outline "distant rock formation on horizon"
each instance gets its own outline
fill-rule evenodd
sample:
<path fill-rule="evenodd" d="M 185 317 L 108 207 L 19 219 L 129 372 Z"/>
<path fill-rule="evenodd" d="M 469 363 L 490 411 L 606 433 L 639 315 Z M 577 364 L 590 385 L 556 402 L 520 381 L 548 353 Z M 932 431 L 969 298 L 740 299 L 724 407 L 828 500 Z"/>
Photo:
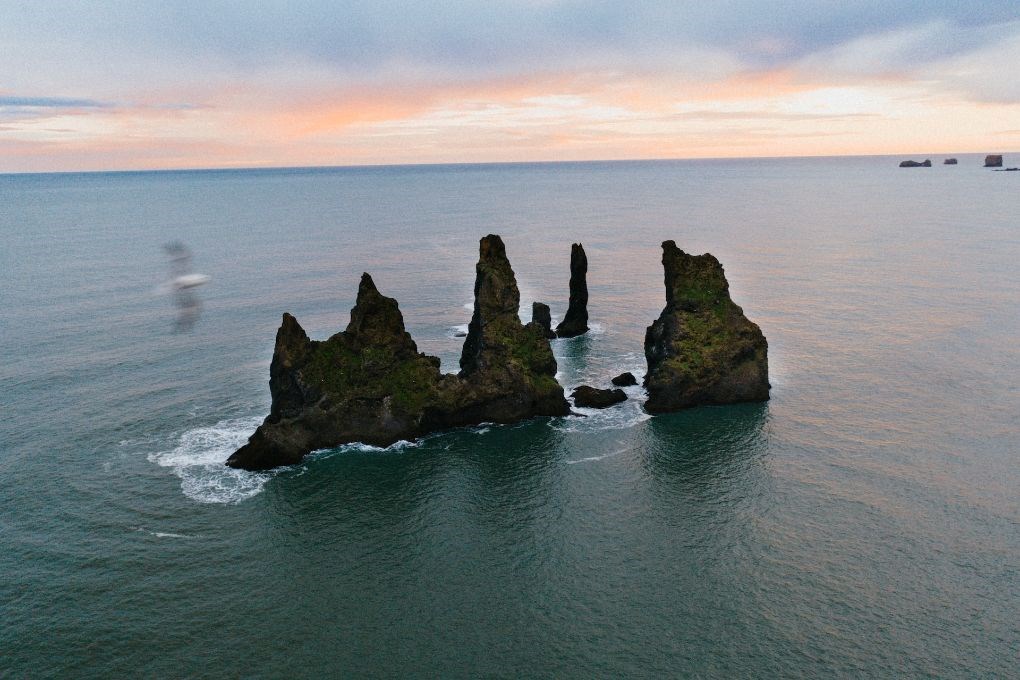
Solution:
<path fill-rule="evenodd" d="M 357 442 L 383 446 L 441 429 L 487 422 L 510 423 L 536 416 L 568 415 L 569 405 L 555 376 L 557 365 L 543 327 L 536 323 L 522 324 L 519 318 L 519 290 L 501 238 L 491 234 L 480 240 L 480 257 L 476 267 L 474 308 L 457 375 L 441 374 L 439 358 L 421 354 L 407 332 L 396 300 L 381 295 L 369 274 L 363 274 L 348 328 L 324 341 L 311 341 L 293 316 L 284 313 L 270 368 L 271 412 L 246 443 L 226 460 L 228 466 L 256 471 L 296 463 L 313 450 Z"/>
<path fill-rule="evenodd" d="M 588 292 L 586 283 L 587 261 L 586 255 L 581 243 L 573 243 L 571 249 L 569 291 L 569 306 L 563 320 L 556 328 L 556 335 L 561 338 L 575 337 L 586 333 L 589 329 L 587 324 L 588 320 L 587 304 L 588 300 Z"/>
<path fill-rule="evenodd" d="M 943 163 L 945 165 L 957 165 L 958 163 L 958 159 L 954 158 L 946 158 Z"/>
<path fill-rule="evenodd" d="M 903 161 L 899 164 L 899 167 L 903 168 L 926 167 L 931 168 L 932 164 L 930 159 L 926 159 L 925 161 L 919 162 L 911 160 L 907 160 Z"/>
<path fill-rule="evenodd" d="M 984 167 L 1001 167 L 1003 164 L 1003 155 L 986 155 L 984 162 Z"/>
<path fill-rule="evenodd" d="M 644 382 L 648 397 L 645 408 L 650 413 L 668 412 L 696 406 L 768 400 L 769 391 L 766 338 L 758 326 L 746 318 L 742 309 L 731 300 L 722 264 L 711 254 L 691 255 L 680 250 L 672 240 L 662 243 L 665 275 L 666 305 L 658 319 L 647 328 L 644 346 L 648 367 Z"/>

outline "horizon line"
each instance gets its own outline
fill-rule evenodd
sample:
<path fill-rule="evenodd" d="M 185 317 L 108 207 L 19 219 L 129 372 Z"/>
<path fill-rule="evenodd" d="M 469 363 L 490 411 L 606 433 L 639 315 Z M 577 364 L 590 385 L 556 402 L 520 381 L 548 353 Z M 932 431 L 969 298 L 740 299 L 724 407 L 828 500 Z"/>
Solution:
<path fill-rule="evenodd" d="M 860 154 L 834 154 L 771 156 L 670 157 L 658 158 L 625 158 L 513 161 L 469 161 L 406 163 L 377 163 L 321 165 L 212 166 L 208 167 L 114 169 L 100 170 L 0 171 L 0 176 L 104 174 L 183 173 L 280 170 L 345 170 L 399 168 L 476 167 L 541 165 L 567 165 L 652 162 L 761 160 L 847 158 L 871 158 L 913 156 L 954 156 L 988 154 L 982 151 L 951 151 L 945 152 Z M 1020 151 L 1002 150 L 991 153 L 995 155 L 1020 154 Z"/>

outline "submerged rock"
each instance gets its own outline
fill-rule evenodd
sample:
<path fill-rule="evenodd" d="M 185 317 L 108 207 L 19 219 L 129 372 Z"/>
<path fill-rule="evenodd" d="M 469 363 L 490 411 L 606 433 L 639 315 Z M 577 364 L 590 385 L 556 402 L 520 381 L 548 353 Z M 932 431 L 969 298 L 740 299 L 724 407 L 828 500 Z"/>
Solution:
<path fill-rule="evenodd" d="M 549 306 L 540 302 L 533 302 L 532 307 L 532 323 L 538 324 L 543 330 L 545 337 L 549 339 L 555 338 L 556 334 L 551 328 L 551 314 Z"/>
<path fill-rule="evenodd" d="M 575 337 L 586 333 L 589 329 L 587 325 L 588 319 L 587 305 L 588 299 L 588 292 L 586 283 L 587 259 L 582 244 L 574 243 L 571 248 L 569 291 L 569 306 L 563 320 L 556 328 L 556 336 L 563 338 Z"/>
<path fill-rule="evenodd" d="M 573 401 L 575 406 L 579 407 L 600 408 L 606 408 L 626 400 L 628 396 L 620 389 L 600 389 L 584 385 L 574 388 L 570 396 Z"/>
<path fill-rule="evenodd" d="M 348 328 L 324 341 L 311 341 L 293 316 L 284 313 L 270 369 L 271 412 L 247 443 L 227 459 L 227 466 L 255 470 L 296 463 L 310 451 L 356 441 L 383 446 L 441 429 L 485 422 L 514 422 L 537 415 L 566 415 L 570 409 L 555 378 L 556 364 L 549 343 L 538 324 L 523 325 L 518 318 L 519 292 L 500 237 L 490 235 L 481 240 L 481 255 L 476 271 L 474 312 L 463 350 L 460 375 L 442 375 L 438 358 L 420 353 L 406 330 L 396 300 L 381 295 L 368 274 L 363 275 Z"/>
<path fill-rule="evenodd" d="M 905 160 L 900 163 L 899 167 L 903 168 L 924 167 L 932 167 L 932 164 L 930 160 L 926 160 L 922 162 L 919 162 L 911 160 Z"/>
<path fill-rule="evenodd" d="M 629 386 L 633 386 L 638 384 L 635 376 L 630 372 L 625 372 L 611 379 L 612 384 L 619 387 Z"/>
<path fill-rule="evenodd" d="M 1003 164 L 1003 155 L 986 155 L 984 163 L 984 167 L 1001 167 Z"/>
<path fill-rule="evenodd" d="M 766 340 L 759 327 L 744 316 L 742 309 L 731 300 L 723 267 L 712 254 L 691 255 L 680 250 L 672 240 L 662 243 L 666 293 L 666 305 L 659 317 L 647 330 L 644 345 L 648 368 L 644 383 L 649 396 L 644 408 L 652 413 L 677 410 L 693 406 L 767 400 L 769 395 Z"/>

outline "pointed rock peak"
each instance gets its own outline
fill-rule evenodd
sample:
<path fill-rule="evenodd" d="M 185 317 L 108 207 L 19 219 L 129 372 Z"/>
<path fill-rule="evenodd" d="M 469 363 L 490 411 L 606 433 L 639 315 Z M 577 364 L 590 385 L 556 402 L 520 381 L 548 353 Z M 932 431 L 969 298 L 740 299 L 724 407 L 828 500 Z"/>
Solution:
<path fill-rule="evenodd" d="M 715 304 L 724 299 L 729 299 L 728 285 L 722 264 L 712 254 L 691 255 L 678 248 L 673 240 L 662 242 L 663 253 L 662 262 L 664 266 L 667 308 L 679 307 L 691 311 Z"/>
<path fill-rule="evenodd" d="M 480 239 L 480 257 L 481 261 L 507 261 L 505 246 L 500 236 L 495 234 L 491 234 Z"/>
<path fill-rule="evenodd" d="M 373 294 L 378 295 L 379 293 L 371 276 L 367 273 L 363 273 L 360 281 L 358 293 L 358 300 L 361 301 L 364 296 Z"/>
<path fill-rule="evenodd" d="M 585 252 L 582 243 L 573 243 L 571 247 L 571 267 L 574 268 L 575 264 L 582 265 L 586 272 L 587 266 L 587 261 Z"/>
<path fill-rule="evenodd" d="M 481 321 L 485 322 L 503 314 L 518 315 L 520 296 L 514 273 L 507 257 L 504 244 L 500 236 L 491 234 L 480 239 L 480 255 L 476 270 L 474 314 L 481 315 Z"/>
<path fill-rule="evenodd" d="M 277 352 L 284 348 L 293 348 L 302 347 L 306 345 L 310 342 L 308 336 L 295 317 L 288 313 L 284 313 L 282 319 L 281 325 L 277 333 L 276 342 Z"/>
<path fill-rule="evenodd" d="M 403 319 L 396 300 L 382 295 L 376 287 L 370 275 L 366 273 L 361 278 L 356 304 L 351 313 L 351 320 L 346 331 L 354 339 L 365 343 L 388 344 L 395 342 L 414 344 L 405 330 Z"/>

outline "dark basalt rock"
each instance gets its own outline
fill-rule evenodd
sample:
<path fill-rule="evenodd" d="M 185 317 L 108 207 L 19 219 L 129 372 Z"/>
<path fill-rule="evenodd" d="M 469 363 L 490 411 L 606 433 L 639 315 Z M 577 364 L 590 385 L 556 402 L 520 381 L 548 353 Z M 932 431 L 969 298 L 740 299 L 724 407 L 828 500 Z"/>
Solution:
<path fill-rule="evenodd" d="M 1003 164 L 1003 155 L 986 155 L 984 163 L 984 167 L 1001 167 Z"/>
<path fill-rule="evenodd" d="M 551 328 L 551 314 L 549 306 L 540 302 L 533 302 L 532 307 L 532 323 L 538 324 L 543 330 L 545 337 L 549 339 L 555 338 L 556 334 Z"/>
<path fill-rule="evenodd" d="M 514 422 L 537 415 L 566 415 L 570 409 L 555 378 L 556 363 L 547 339 L 538 324 L 523 325 L 518 318 L 519 292 L 500 237 L 490 235 L 481 240 L 481 257 L 477 266 L 474 312 L 462 355 L 460 375 L 442 375 L 438 358 L 421 354 L 405 328 L 396 300 L 381 295 L 368 274 L 363 275 L 348 329 L 324 341 L 311 341 L 293 316 L 284 313 L 270 369 L 271 412 L 245 445 L 228 458 L 227 465 L 256 471 L 298 462 L 310 451 L 356 441 L 383 446 L 441 429 L 487 422 Z"/>
<path fill-rule="evenodd" d="M 633 374 L 629 372 L 625 372 L 611 379 L 613 385 L 620 387 L 638 385 L 637 380 Z"/>
<path fill-rule="evenodd" d="M 994 170 L 994 171 L 999 172 L 1015 172 L 1020 171 L 1020 167 L 1012 167 L 1008 168 L 1002 168 Z"/>
<path fill-rule="evenodd" d="M 919 162 L 911 160 L 905 160 L 900 163 L 899 167 L 903 168 L 924 167 L 932 167 L 932 164 L 930 160 L 926 160 L 922 162 Z"/>
<path fill-rule="evenodd" d="M 606 408 L 626 400 L 628 396 L 620 389 L 599 389 L 583 385 L 574 389 L 570 396 L 573 401 L 575 406 L 579 407 L 600 408 Z"/>
<path fill-rule="evenodd" d="M 556 328 L 556 335 L 561 338 L 575 337 L 586 333 L 589 329 L 587 325 L 588 319 L 587 305 L 588 301 L 588 292 L 586 283 L 587 259 L 582 244 L 576 243 L 571 246 L 569 293 L 569 306 L 563 320 Z"/>
<path fill-rule="evenodd" d="M 648 368 L 644 383 L 649 396 L 644 408 L 651 413 L 666 412 L 702 405 L 768 400 L 769 393 L 766 340 L 759 327 L 744 316 L 742 309 L 731 300 L 723 267 L 712 254 L 693 256 L 678 249 L 672 240 L 662 243 L 666 293 L 666 305 L 658 319 L 647 329 L 644 345 Z"/>
<path fill-rule="evenodd" d="M 958 163 L 958 159 L 954 158 L 946 158 L 943 163 L 945 165 L 957 165 Z"/>

